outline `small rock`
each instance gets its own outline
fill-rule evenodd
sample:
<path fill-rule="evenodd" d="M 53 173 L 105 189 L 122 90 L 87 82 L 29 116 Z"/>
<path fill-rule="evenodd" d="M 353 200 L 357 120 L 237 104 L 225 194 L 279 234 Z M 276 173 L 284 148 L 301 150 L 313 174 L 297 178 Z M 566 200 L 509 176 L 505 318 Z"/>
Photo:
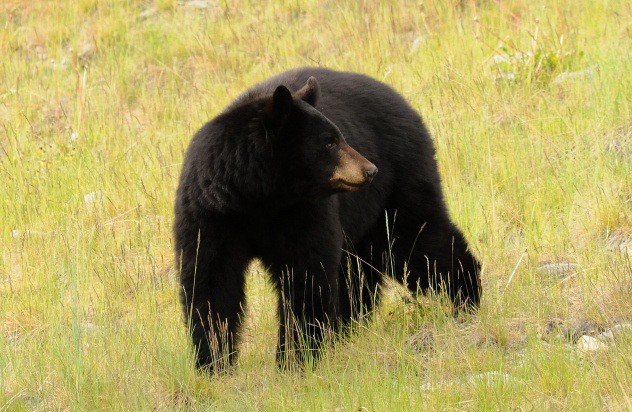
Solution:
<path fill-rule="evenodd" d="M 434 391 L 446 388 L 448 388 L 454 385 L 454 382 L 441 382 L 437 383 L 431 382 L 427 382 L 419 386 L 422 391 Z"/>
<path fill-rule="evenodd" d="M 516 79 L 516 75 L 515 72 L 501 72 L 501 73 L 496 76 L 495 75 L 495 80 L 512 80 Z"/>
<path fill-rule="evenodd" d="M 150 7 L 146 9 L 139 14 L 139 18 L 142 20 L 145 20 L 157 14 L 157 9 L 154 7 Z"/>
<path fill-rule="evenodd" d="M 84 195 L 84 203 L 88 206 L 93 206 L 97 203 L 101 203 L 101 202 L 103 198 L 103 192 L 99 190 L 97 191 L 91 192 Z"/>
<path fill-rule="evenodd" d="M 412 43 L 411 48 L 411 52 L 413 53 L 417 51 L 424 42 L 425 41 L 423 37 L 419 36 L 417 36 Z"/>
<path fill-rule="evenodd" d="M 12 229 L 11 234 L 12 238 L 15 238 L 26 237 L 33 234 L 34 235 L 40 235 L 43 233 L 35 231 L 32 231 L 28 229 L 22 231 L 18 229 Z"/>
<path fill-rule="evenodd" d="M 606 249 L 610 251 L 619 251 L 624 253 L 628 253 L 632 254 L 632 238 L 621 229 L 617 229 L 612 232 L 608 237 L 606 241 Z"/>
<path fill-rule="evenodd" d="M 423 391 L 431 391 L 436 389 L 434 385 L 432 383 L 428 382 L 427 382 L 420 385 L 420 389 Z"/>
<path fill-rule="evenodd" d="M 577 273 L 579 266 L 577 263 L 567 262 L 555 262 L 553 263 L 544 263 L 539 266 L 538 269 L 540 272 L 546 274 L 551 277 L 560 279 L 568 277 Z"/>
<path fill-rule="evenodd" d="M 201 0 L 190 0 L 188 1 L 181 1 L 180 3 L 181 5 L 193 8 L 201 9 L 205 9 L 209 7 L 209 3 L 207 1 Z"/>
<path fill-rule="evenodd" d="M 97 328 L 98 327 L 94 324 L 90 322 L 82 322 L 81 326 L 82 326 L 84 330 L 88 332 L 92 332 L 96 330 Z"/>
<path fill-rule="evenodd" d="M 494 55 L 491 60 L 493 63 L 498 64 L 508 62 L 511 60 L 507 54 L 496 54 L 498 55 Z"/>
<path fill-rule="evenodd" d="M 632 324 L 618 324 L 596 336 L 598 339 L 604 342 L 613 342 L 622 335 L 628 333 L 632 333 Z"/>
<path fill-rule="evenodd" d="M 614 339 L 614 334 L 612 330 L 607 330 L 597 335 L 597 339 L 598 339 L 603 342 L 607 342 L 615 340 Z"/>
<path fill-rule="evenodd" d="M 573 324 L 573 325 L 565 330 L 564 335 L 567 339 L 573 343 L 576 343 L 581 337 L 585 335 L 590 336 L 595 336 L 600 333 L 604 331 L 604 328 L 596 323 L 588 320 L 583 320 Z"/>
<path fill-rule="evenodd" d="M 557 76 L 555 78 L 551 83 L 557 85 L 564 83 L 571 80 L 591 78 L 593 73 L 593 68 L 588 68 L 583 70 L 571 72 L 565 72 L 561 73 Z"/>
<path fill-rule="evenodd" d="M 577 344 L 577 348 L 585 352 L 592 352 L 608 348 L 607 345 L 603 342 L 591 336 L 583 335 L 579 340 Z"/>
<path fill-rule="evenodd" d="M 507 383 L 518 382 L 516 379 L 507 373 L 503 373 L 498 371 L 492 371 L 490 372 L 477 374 L 470 377 L 469 379 L 471 383 L 477 383 L 481 382 L 487 385 L 491 385 L 498 382 Z"/>
<path fill-rule="evenodd" d="M 91 335 L 103 332 L 107 329 L 104 326 L 95 324 L 91 322 L 85 321 L 80 324 L 81 328 L 84 332 L 87 335 Z"/>
<path fill-rule="evenodd" d="M 632 324 L 627 323 L 629 324 L 618 324 L 612 327 L 611 330 L 615 338 L 622 336 L 620 335 L 628 334 L 632 334 Z"/>

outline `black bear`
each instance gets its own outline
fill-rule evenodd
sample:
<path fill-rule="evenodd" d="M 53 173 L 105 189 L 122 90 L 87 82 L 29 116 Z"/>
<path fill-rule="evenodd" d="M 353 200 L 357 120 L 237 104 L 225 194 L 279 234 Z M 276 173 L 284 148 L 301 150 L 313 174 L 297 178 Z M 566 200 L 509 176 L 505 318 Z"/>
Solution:
<path fill-rule="evenodd" d="M 469 251 L 463 235 L 450 220 L 443 197 L 433 145 L 420 116 L 392 88 L 363 75 L 320 68 L 302 68 L 282 73 L 249 89 L 195 134 L 185 156 L 175 204 L 175 245 L 181 285 L 181 300 L 196 352 L 196 365 L 217 371 L 233 363 L 246 297 L 244 292 L 245 270 L 256 257 L 266 265 L 278 295 L 279 328 L 277 362 L 283 366 L 290 356 L 300 364 L 309 350 L 317 357 L 327 330 L 340 330 L 372 309 L 379 297 L 381 283 L 388 272 L 412 291 L 444 290 L 457 308 L 477 308 L 480 300 L 479 263 Z"/>

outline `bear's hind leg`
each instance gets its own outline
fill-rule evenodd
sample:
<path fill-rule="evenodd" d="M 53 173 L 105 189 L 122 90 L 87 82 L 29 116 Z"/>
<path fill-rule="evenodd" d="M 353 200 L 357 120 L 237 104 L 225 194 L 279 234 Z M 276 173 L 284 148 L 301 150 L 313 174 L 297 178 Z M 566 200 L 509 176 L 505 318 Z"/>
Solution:
<path fill-rule="evenodd" d="M 465 239 L 459 229 L 447 219 L 443 219 L 439 217 L 429 218 L 425 222 L 399 213 L 393 226 L 393 236 L 392 251 L 396 278 L 407 286 L 413 293 L 419 289 L 425 291 L 430 288 L 438 292 L 445 291 L 456 308 L 476 309 L 479 305 L 481 292 L 479 275 L 480 265 L 476 258 L 470 253 Z"/>

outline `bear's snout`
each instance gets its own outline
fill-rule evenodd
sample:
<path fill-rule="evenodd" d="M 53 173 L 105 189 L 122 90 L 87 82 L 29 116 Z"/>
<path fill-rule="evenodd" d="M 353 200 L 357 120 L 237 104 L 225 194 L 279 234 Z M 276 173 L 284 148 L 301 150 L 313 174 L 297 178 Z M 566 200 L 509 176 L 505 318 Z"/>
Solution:
<path fill-rule="evenodd" d="M 377 174 L 378 170 L 378 169 L 375 165 L 371 164 L 371 166 L 364 172 L 366 183 L 370 183 L 373 179 L 376 174 Z"/>
<path fill-rule="evenodd" d="M 330 180 L 330 182 L 335 189 L 340 189 L 346 191 L 354 191 L 371 182 L 379 170 L 376 166 L 346 143 L 342 143 L 339 147 L 338 158 L 339 156 L 339 162 Z"/>

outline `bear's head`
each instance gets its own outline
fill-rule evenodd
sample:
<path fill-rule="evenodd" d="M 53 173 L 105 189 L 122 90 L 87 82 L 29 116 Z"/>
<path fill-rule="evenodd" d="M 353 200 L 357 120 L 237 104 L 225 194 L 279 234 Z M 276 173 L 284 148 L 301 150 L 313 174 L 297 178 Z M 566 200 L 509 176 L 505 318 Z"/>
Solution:
<path fill-rule="evenodd" d="M 319 96 L 319 85 L 314 77 L 310 77 L 304 86 L 293 94 L 285 85 L 279 85 L 262 109 L 265 132 L 271 144 L 278 163 L 283 170 L 281 175 L 286 177 L 285 182 L 293 193 L 321 193 L 328 194 L 347 191 L 355 191 L 371 182 L 378 170 L 376 166 L 347 144 L 344 137 L 336 125 L 315 107 Z"/>

